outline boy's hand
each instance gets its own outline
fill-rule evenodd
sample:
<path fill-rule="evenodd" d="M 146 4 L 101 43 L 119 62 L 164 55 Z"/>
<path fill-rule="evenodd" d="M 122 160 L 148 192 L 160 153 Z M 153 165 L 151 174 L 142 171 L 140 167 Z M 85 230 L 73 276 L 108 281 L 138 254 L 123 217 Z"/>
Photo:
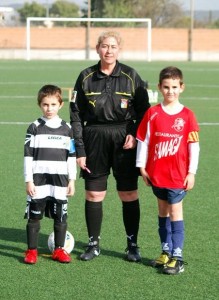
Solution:
<path fill-rule="evenodd" d="M 69 180 L 68 186 L 67 189 L 67 196 L 69 197 L 74 195 L 75 191 L 75 181 L 73 180 Z"/>
<path fill-rule="evenodd" d="M 151 184 L 149 176 L 145 169 L 146 168 L 140 168 L 140 172 L 144 181 L 147 186 L 151 186 Z"/>
<path fill-rule="evenodd" d="M 189 173 L 188 174 L 185 179 L 184 184 L 186 192 L 187 191 L 192 190 L 193 186 L 194 188 L 195 180 L 195 174 Z"/>
<path fill-rule="evenodd" d="M 26 191 L 27 195 L 31 196 L 32 198 L 36 193 L 36 191 L 34 183 L 31 181 L 30 182 L 26 182 Z"/>

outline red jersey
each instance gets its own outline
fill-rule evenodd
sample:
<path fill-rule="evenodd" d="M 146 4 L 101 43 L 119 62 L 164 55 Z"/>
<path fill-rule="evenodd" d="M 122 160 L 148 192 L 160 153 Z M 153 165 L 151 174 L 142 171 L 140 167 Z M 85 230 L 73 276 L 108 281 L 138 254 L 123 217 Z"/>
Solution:
<path fill-rule="evenodd" d="M 146 170 L 153 185 L 158 187 L 175 188 L 184 188 L 183 184 L 188 172 L 189 160 L 188 143 L 197 142 L 199 141 L 198 133 L 199 127 L 193 112 L 184 106 L 179 113 L 172 115 L 167 114 L 162 107 L 160 103 L 147 110 L 139 126 L 137 133 L 137 139 L 143 142 L 146 140 L 148 141 L 148 157 L 146 165 Z"/>

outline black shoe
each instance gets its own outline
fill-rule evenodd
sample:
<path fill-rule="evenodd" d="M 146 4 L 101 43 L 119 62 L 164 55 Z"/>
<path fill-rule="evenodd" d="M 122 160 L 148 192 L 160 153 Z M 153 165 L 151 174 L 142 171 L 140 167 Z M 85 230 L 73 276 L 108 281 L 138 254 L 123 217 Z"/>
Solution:
<path fill-rule="evenodd" d="M 126 251 L 126 259 L 131 262 L 140 262 L 141 260 L 140 251 L 139 253 L 139 248 L 136 243 L 133 243 L 129 244 L 125 251 Z"/>
<path fill-rule="evenodd" d="M 99 245 L 94 245 L 94 243 L 89 243 L 88 246 L 83 254 L 81 254 L 80 259 L 84 261 L 88 261 L 91 260 L 96 257 L 100 255 L 100 250 L 98 246 Z"/>
<path fill-rule="evenodd" d="M 176 258 L 172 258 L 168 263 L 164 265 L 163 272 L 164 274 L 175 275 L 179 274 L 180 273 L 184 272 L 184 265 L 188 264 L 187 263 L 182 261 L 183 260 L 179 260 Z"/>

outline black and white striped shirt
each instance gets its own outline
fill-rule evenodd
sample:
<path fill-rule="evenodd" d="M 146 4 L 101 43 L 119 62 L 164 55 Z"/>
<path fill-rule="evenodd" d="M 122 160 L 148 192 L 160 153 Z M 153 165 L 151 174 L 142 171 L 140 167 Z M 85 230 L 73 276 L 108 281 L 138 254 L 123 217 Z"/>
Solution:
<path fill-rule="evenodd" d="M 59 200 L 67 200 L 67 195 L 66 197 L 68 182 L 70 180 L 75 180 L 77 171 L 74 142 L 72 132 L 70 125 L 58 117 L 51 119 L 47 119 L 43 117 L 38 119 L 29 126 L 27 130 L 24 148 L 24 174 L 25 182 L 33 181 L 36 188 L 36 195 L 33 197 L 28 196 L 28 201 L 47 198 L 45 197 L 50 197 Z"/>

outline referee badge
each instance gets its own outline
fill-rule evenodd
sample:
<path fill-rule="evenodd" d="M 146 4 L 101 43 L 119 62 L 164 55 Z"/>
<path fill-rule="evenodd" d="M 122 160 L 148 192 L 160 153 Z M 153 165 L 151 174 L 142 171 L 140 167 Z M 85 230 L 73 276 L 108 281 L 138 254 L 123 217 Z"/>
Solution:
<path fill-rule="evenodd" d="M 127 108 L 128 106 L 128 99 L 121 99 L 121 108 Z"/>
<path fill-rule="evenodd" d="M 77 91 L 73 91 L 72 94 L 72 96 L 70 102 L 71 102 L 75 103 L 77 94 Z"/>

